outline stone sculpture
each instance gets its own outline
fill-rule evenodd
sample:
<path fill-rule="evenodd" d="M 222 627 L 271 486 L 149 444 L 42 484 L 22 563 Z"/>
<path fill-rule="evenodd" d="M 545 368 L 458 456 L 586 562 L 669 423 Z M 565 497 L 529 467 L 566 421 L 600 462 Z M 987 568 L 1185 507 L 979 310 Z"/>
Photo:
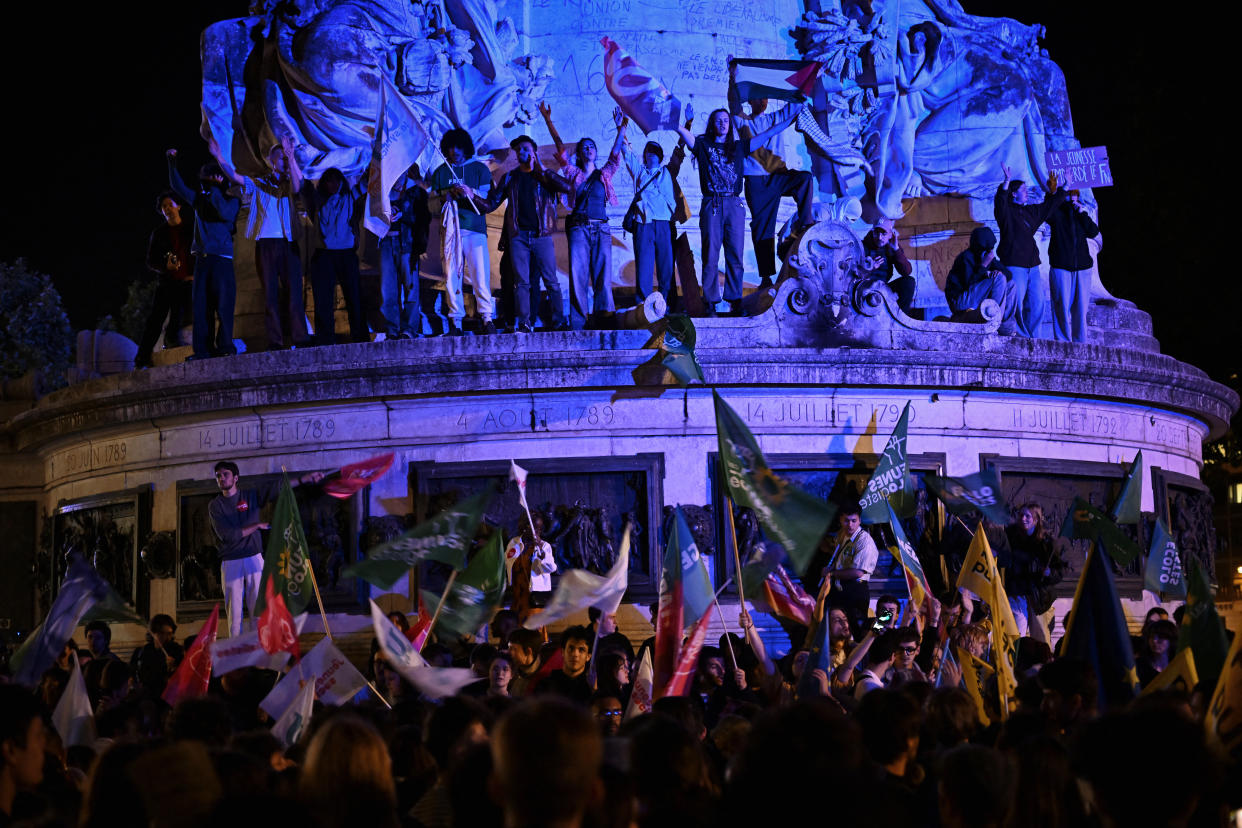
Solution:
<path fill-rule="evenodd" d="M 902 218 L 902 198 L 953 194 L 991 197 L 1003 162 L 1028 183 L 1048 180 L 1044 149 L 1077 148 L 1063 75 L 1037 43 L 1044 29 L 1005 18 L 986 18 L 968 15 L 956 0 L 833 0 L 806 14 L 793 32 L 802 55 L 826 63 L 813 103 L 814 115 L 835 142 L 814 159 L 822 193 L 865 198 L 866 218 Z"/>
<path fill-rule="evenodd" d="M 511 20 L 498 20 L 492 0 L 448 0 L 444 3 L 401 0 L 265 0 L 252 7 L 252 16 L 215 23 L 203 32 L 202 134 L 217 157 L 228 170 L 251 176 L 266 174 L 266 151 L 287 136 L 293 139 L 297 161 L 308 178 L 315 179 L 332 166 L 353 177 L 362 173 L 370 161 L 381 104 L 389 123 L 403 124 L 435 143 L 451 127 L 467 129 L 480 152 L 506 147 L 502 128 L 531 121 L 552 73 L 549 59 L 535 55 L 515 55 L 517 41 Z M 399 100 L 385 98 L 389 88 L 399 91 Z"/>

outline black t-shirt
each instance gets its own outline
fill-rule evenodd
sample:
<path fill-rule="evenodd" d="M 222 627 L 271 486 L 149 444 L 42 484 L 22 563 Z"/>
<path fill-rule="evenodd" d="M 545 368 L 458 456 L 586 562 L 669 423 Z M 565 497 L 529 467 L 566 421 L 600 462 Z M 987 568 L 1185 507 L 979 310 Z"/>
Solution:
<path fill-rule="evenodd" d="M 538 183 L 530 173 L 520 170 L 514 170 L 512 174 L 516 188 L 517 204 L 511 206 L 516 209 L 517 227 L 519 231 L 539 232 L 540 225 L 536 201 L 536 194 Z"/>
<path fill-rule="evenodd" d="M 750 154 L 750 139 L 743 138 L 732 143 L 712 143 L 704 136 L 699 136 L 695 141 L 692 151 L 696 159 L 700 180 L 701 191 L 706 196 L 736 196 L 741 193 L 743 182 L 743 167 L 745 158 Z"/>

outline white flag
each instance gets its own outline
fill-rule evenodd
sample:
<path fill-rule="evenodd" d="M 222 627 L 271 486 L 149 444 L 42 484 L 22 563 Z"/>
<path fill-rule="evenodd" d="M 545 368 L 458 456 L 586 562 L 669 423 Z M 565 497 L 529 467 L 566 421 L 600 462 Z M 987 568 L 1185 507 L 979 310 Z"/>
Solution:
<path fill-rule="evenodd" d="M 314 681 L 316 697 L 325 704 L 339 706 L 346 703 L 367 684 L 365 678 L 335 646 L 330 638 L 325 636 L 311 651 L 280 680 L 259 706 L 275 719 L 287 710 L 302 687 L 302 681 Z"/>
<path fill-rule="evenodd" d="M 461 668 L 437 668 L 430 666 L 398 628 L 388 618 L 386 613 L 372 600 L 371 605 L 374 630 L 378 643 L 389 665 L 398 672 L 425 696 L 432 699 L 455 695 L 464 687 L 481 680 L 472 670 Z"/>
<path fill-rule="evenodd" d="M 287 748 L 295 744 L 304 732 L 312 717 L 315 694 L 315 682 L 307 681 L 299 690 L 293 701 L 272 727 L 272 732 L 283 744 Z"/>
<path fill-rule="evenodd" d="M 614 614 L 617 610 L 628 585 L 629 552 L 630 546 L 630 527 L 627 523 L 621 542 L 617 559 L 607 575 L 601 576 L 585 570 L 569 570 L 562 575 L 556 590 L 543 612 L 530 616 L 523 626 L 534 629 L 552 624 L 588 607 L 594 607 L 606 615 Z"/>
<path fill-rule="evenodd" d="M 380 96 L 372 143 L 372 163 L 367 184 L 367 197 L 363 220 L 364 226 L 380 239 L 387 234 L 396 214 L 389 196 L 395 184 L 403 179 L 411 166 L 418 163 L 421 173 L 427 174 L 436 149 L 435 143 L 425 127 L 419 114 L 386 74 L 381 74 Z"/>
<path fill-rule="evenodd" d="M 52 715 L 52 722 L 65 747 L 84 744 L 89 745 L 95 741 L 96 733 L 93 712 L 76 653 L 72 653 L 73 665 L 65 690 Z"/>
<path fill-rule="evenodd" d="M 214 641 L 211 646 L 212 668 L 214 675 L 221 675 L 243 667 L 251 666 L 269 670 L 281 670 L 292 656 L 287 650 L 269 654 L 262 648 L 257 629 L 244 632 L 236 638 Z M 300 634 L 307 617 L 305 612 L 293 619 L 297 634 Z"/>
<path fill-rule="evenodd" d="M 534 533 L 533 521 L 531 517 L 527 499 L 527 482 L 528 472 L 511 459 L 511 465 L 509 475 L 509 479 L 516 482 L 518 490 L 520 502 L 528 518 L 528 524 Z"/>
<path fill-rule="evenodd" d="M 651 658 L 652 648 L 647 648 L 644 652 L 631 692 L 629 703 L 624 717 L 627 721 L 636 716 L 651 712 L 653 703 L 652 697 L 653 673 Z"/>

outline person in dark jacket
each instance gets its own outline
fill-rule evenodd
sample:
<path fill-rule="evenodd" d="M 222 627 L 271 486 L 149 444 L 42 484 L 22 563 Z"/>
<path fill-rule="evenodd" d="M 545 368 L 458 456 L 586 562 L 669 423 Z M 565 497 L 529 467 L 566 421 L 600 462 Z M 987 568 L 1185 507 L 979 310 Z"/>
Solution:
<path fill-rule="evenodd" d="M 193 353 L 189 359 L 200 359 L 237 353 L 232 338 L 236 287 L 233 259 L 235 225 L 242 201 L 228 191 L 224 170 L 215 161 L 204 164 L 199 173 L 199 190 L 196 194 L 184 182 L 176 167 L 177 150 L 171 149 L 166 152 L 171 189 L 195 210 L 195 230 L 192 252 L 196 257 L 193 296 Z M 218 319 L 218 327 L 212 324 L 213 313 Z"/>
<path fill-rule="evenodd" d="M 306 181 L 302 190 L 302 201 L 318 230 L 323 247 L 314 252 L 311 263 L 311 278 L 314 301 L 314 340 L 316 345 L 331 345 L 335 343 L 335 290 L 339 281 L 346 308 L 352 342 L 367 342 L 369 338 L 362 307 L 360 267 L 357 252 L 360 215 L 359 206 L 365 191 L 363 179 L 351 187 L 342 172 L 336 168 L 328 168 L 316 184 Z"/>
<path fill-rule="evenodd" d="M 1028 204 L 1028 189 L 1025 182 L 1018 180 L 1011 181 L 1008 167 L 1002 166 L 1005 178 L 994 198 L 994 214 L 1001 238 L 996 255 L 1008 270 L 1013 283 L 1016 307 L 1015 316 L 1019 333 L 1032 338 L 1038 336 L 1046 310 L 1048 284 L 1040 269 L 1040 258 L 1034 237 L 1039 227 L 1044 223 L 1066 198 L 1066 193 L 1058 190 L 1055 173 L 1051 176 L 1047 184 L 1047 194 L 1040 204 Z"/>
<path fill-rule="evenodd" d="M 1015 291 L 1007 270 L 998 260 L 995 253 L 996 236 L 988 226 L 982 226 L 972 230 L 969 248 L 957 256 L 946 279 L 945 296 L 950 309 L 955 313 L 977 308 L 986 299 L 991 299 L 1002 308 L 1002 333 L 1012 329 L 1016 310 Z"/>
<path fill-rule="evenodd" d="M 1050 645 L 1050 632 L 1043 616 L 1051 604 L 1045 598 L 1047 590 L 1061 580 L 1063 564 L 1056 552 L 1053 538 L 1045 527 L 1042 507 L 1034 503 L 1026 503 L 1020 508 L 1017 522 L 1006 527 L 1007 549 L 1000 550 L 997 555 L 997 564 L 1004 572 L 1005 590 L 1021 635 L 1031 637 Z"/>
<path fill-rule="evenodd" d="M 1087 342 L 1087 313 L 1090 300 L 1092 258 L 1086 241 L 1099 235 L 1099 230 L 1082 203 L 1079 191 L 1073 190 L 1050 216 L 1049 223 L 1052 231 L 1049 249 L 1051 301 L 1052 306 L 1054 339 L 1061 341 Z"/>
<path fill-rule="evenodd" d="M 158 281 L 152 307 L 147 319 L 134 363 L 136 368 L 151 367 L 154 347 L 163 327 L 165 348 L 180 346 L 180 330 L 189 320 L 192 308 L 193 276 L 193 260 L 191 254 L 192 228 L 182 215 L 183 205 L 176 193 L 166 191 L 157 198 L 157 208 L 164 222 L 151 233 L 147 255 L 147 268 L 157 275 Z M 164 329 L 165 317 L 169 322 Z"/>
<path fill-rule="evenodd" d="M 912 274 L 912 265 L 899 244 L 898 235 L 891 219 L 881 218 L 863 239 L 864 254 L 869 270 L 868 275 L 889 284 L 897 296 L 900 309 L 908 315 L 912 313 L 916 282 Z M 899 274 L 899 278 L 893 281 L 894 270 Z"/>

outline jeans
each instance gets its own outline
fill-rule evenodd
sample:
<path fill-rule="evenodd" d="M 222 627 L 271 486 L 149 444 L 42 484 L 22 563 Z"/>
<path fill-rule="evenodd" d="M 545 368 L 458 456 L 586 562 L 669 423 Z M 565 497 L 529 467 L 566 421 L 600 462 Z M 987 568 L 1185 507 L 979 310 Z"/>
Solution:
<path fill-rule="evenodd" d="M 241 634 L 243 623 L 243 605 L 251 621 L 251 627 L 255 627 L 255 608 L 263 567 L 263 557 L 257 554 L 243 559 L 222 561 L 222 580 L 230 638 L 235 638 Z"/>
<path fill-rule="evenodd" d="M 1002 308 L 1002 323 L 1013 321 L 1016 313 L 1016 292 L 1012 283 L 999 273 L 992 273 L 985 278 L 973 284 L 958 296 L 950 297 L 946 296 L 947 302 L 954 313 L 977 308 L 987 299 L 991 299 Z"/>
<path fill-rule="evenodd" d="M 574 330 L 582 330 L 590 313 L 611 312 L 615 310 L 611 282 L 611 229 L 606 221 L 589 221 L 569 226 L 567 232 L 571 269 L 570 296 L 571 311 L 570 320 Z M 592 290 L 595 294 L 588 310 L 588 296 Z"/>
<path fill-rule="evenodd" d="M 185 323 L 186 310 L 192 307 L 193 282 L 174 278 L 166 275 L 161 275 L 157 285 L 152 308 L 147 318 L 135 360 L 136 364 L 149 364 L 166 316 L 169 320 L 164 336 L 165 347 L 175 347 L 174 343 L 179 344 L 179 331 Z"/>
<path fill-rule="evenodd" d="M 315 252 L 311 265 L 311 277 L 315 311 L 314 316 L 315 342 L 318 346 L 335 344 L 335 305 L 336 283 L 340 283 L 349 322 L 351 342 L 367 342 L 367 330 L 363 316 L 358 258 L 354 249 L 320 249 Z"/>
<path fill-rule="evenodd" d="M 485 320 L 492 320 L 495 316 L 495 306 L 491 291 L 491 273 L 487 234 L 461 229 L 460 236 L 464 262 L 443 261 L 443 266 L 446 277 L 446 291 L 447 315 L 458 324 L 464 318 L 463 281 L 465 269 L 469 269 L 479 316 Z"/>
<path fill-rule="evenodd" d="M 421 334 L 422 322 L 418 298 L 419 280 L 416 271 L 412 273 L 409 253 L 400 242 L 398 234 L 394 231 L 380 241 L 379 254 L 381 277 L 381 312 L 386 324 L 386 336 L 390 338 L 402 333 L 414 336 Z"/>
<path fill-rule="evenodd" d="M 747 204 L 751 213 L 751 231 L 760 277 L 772 277 L 777 273 L 775 235 L 778 209 L 782 197 L 791 196 L 797 201 L 798 207 L 797 223 L 803 226 L 811 224 L 814 192 L 812 174 L 805 171 L 783 170 L 766 175 L 749 175 L 744 177 L 744 188 Z"/>
<path fill-rule="evenodd" d="M 515 279 L 515 298 L 517 323 L 530 325 L 532 321 L 531 311 L 533 300 L 540 290 L 540 282 L 546 288 L 553 311 L 552 316 L 555 326 L 564 325 L 564 300 L 556 274 L 555 242 L 551 236 L 540 236 L 532 231 L 519 231 L 509 238 L 509 254 L 512 259 Z"/>
<path fill-rule="evenodd" d="M 1087 323 L 1087 314 L 1089 305 L 1091 280 L 1089 270 L 1067 270 L 1053 267 L 1050 271 L 1050 283 L 1054 339 L 1061 341 L 1088 342 Z"/>
<path fill-rule="evenodd" d="M 269 349 L 282 349 L 286 324 L 292 344 L 299 346 L 310 343 L 306 323 L 301 264 L 296 246 L 284 238 L 261 238 L 256 241 L 255 248 L 256 267 L 265 298 L 265 325 Z"/>
<path fill-rule="evenodd" d="M 1007 266 L 1011 273 L 1014 288 L 1015 316 L 1018 329 L 1020 334 L 1029 338 L 1037 338 L 1046 310 L 1046 297 L 1048 293 L 1048 285 L 1038 266 L 1027 268 Z"/>
<path fill-rule="evenodd" d="M 199 256 L 196 261 L 193 295 L 193 355 L 197 358 L 227 355 L 237 353 L 233 344 L 233 321 L 236 293 L 235 272 L 232 258 L 211 254 Z M 214 322 L 213 315 L 218 316 L 218 325 Z"/>
<path fill-rule="evenodd" d="M 718 269 L 720 249 L 724 247 L 726 272 L 724 300 L 732 302 L 741 300 L 743 285 L 743 254 L 746 210 L 743 198 L 730 196 L 723 197 L 705 196 L 701 206 L 700 223 L 703 249 L 702 274 L 701 279 L 705 303 L 710 306 L 717 304 L 721 299 Z"/>
<path fill-rule="evenodd" d="M 638 302 L 641 303 L 653 290 L 653 267 L 659 292 L 668 300 L 673 280 L 673 260 L 672 237 L 668 220 L 655 220 L 650 222 L 639 224 L 634 234 L 635 280 Z"/>

